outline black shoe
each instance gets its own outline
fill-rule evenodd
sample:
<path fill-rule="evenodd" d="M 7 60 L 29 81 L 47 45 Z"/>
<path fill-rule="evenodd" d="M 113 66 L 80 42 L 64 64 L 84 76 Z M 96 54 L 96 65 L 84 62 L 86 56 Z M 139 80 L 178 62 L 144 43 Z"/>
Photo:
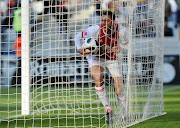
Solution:
<path fill-rule="evenodd" d="M 107 116 L 106 122 L 109 124 L 113 124 L 113 114 L 112 109 L 111 111 L 106 113 L 106 118 Z"/>

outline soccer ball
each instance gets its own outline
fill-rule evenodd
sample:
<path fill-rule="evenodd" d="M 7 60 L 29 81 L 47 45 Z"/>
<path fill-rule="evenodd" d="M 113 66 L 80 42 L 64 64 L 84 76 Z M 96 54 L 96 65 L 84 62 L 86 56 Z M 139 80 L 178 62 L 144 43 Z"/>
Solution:
<path fill-rule="evenodd" d="M 94 54 L 98 52 L 98 42 L 93 38 L 86 38 L 84 41 L 83 46 L 82 44 L 82 48 L 85 48 L 85 52 L 87 52 L 92 51 L 90 52 Z"/>

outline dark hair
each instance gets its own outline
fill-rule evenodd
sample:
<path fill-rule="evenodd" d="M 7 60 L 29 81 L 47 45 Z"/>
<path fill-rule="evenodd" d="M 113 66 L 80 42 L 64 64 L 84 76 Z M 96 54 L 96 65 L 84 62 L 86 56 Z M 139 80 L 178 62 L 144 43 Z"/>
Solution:
<path fill-rule="evenodd" d="M 113 21 L 114 19 L 115 21 L 115 14 L 111 11 L 106 11 L 102 13 L 104 14 L 102 15 L 109 15 Z"/>

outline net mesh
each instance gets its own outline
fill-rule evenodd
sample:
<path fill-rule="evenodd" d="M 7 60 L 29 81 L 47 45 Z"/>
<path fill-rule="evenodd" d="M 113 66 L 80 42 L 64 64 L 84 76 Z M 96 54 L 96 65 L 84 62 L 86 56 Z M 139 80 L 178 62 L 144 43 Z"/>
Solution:
<path fill-rule="evenodd" d="M 148 119 L 162 114 L 164 108 L 163 101 L 163 82 L 162 75 L 163 71 L 162 67 L 163 63 L 163 39 L 164 5 L 164 0 L 143 0 L 139 1 L 133 0 L 105 0 L 101 1 L 91 0 L 44 0 L 40 1 L 36 0 L 30 1 L 28 9 L 29 13 L 30 22 L 29 26 L 30 30 L 29 34 L 29 50 L 30 56 L 27 63 L 30 63 L 29 72 L 29 76 L 24 76 L 21 73 L 21 42 L 21 37 L 23 34 L 21 31 L 21 13 L 24 9 L 19 0 L 6 0 L 1 2 L 1 6 L 5 2 L 7 8 L 5 13 L 1 17 L 1 52 L 0 57 L 1 57 L 0 100 L 0 121 L 3 127 L 78 127 L 82 128 L 89 127 L 127 127 Z M 103 79 L 108 95 L 109 101 L 113 111 L 113 124 L 107 124 L 106 119 L 106 111 L 94 89 L 95 83 L 88 67 L 89 65 L 86 58 L 77 52 L 75 44 L 75 36 L 80 32 L 87 29 L 89 26 L 93 26 L 101 23 L 101 12 L 108 9 L 116 13 L 116 22 L 122 25 L 127 31 L 126 35 L 121 36 L 123 41 L 128 41 L 128 44 L 118 44 L 122 47 L 122 51 L 117 55 L 118 65 L 122 75 L 122 94 L 125 98 L 124 104 L 119 104 L 116 93 L 115 84 L 112 79 L 113 77 L 107 69 L 103 72 Z M 30 97 L 29 101 L 22 101 L 23 93 L 21 79 L 24 79 L 30 77 L 30 84 L 25 86 L 31 90 L 28 94 Z M 30 107 L 28 115 L 22 114 L 23 103 L 27 103 Z"/>

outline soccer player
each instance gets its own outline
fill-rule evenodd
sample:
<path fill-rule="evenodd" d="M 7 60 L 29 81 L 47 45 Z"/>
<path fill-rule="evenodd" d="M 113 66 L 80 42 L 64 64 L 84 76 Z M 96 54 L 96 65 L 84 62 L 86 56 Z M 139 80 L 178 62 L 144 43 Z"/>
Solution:
<path fill-rule="evenodd" d="M 125 97 L 124 95 L 123 97 L 121 83 L 122 85 L 122 75 L 120 67 L 119 62 L 117 59 L 117 55 L 122 49 L 119 44 L 119 43 L 123 37 L 126 30 L 123 26 L 115 22 L 115 15 L 113 12 L 109 11 L 105 11 L 102 15 L 101 20 L 101 24 L 96 25 L 92 26 L 81 32 L 76 35 L 76 39 L 75 39 L 78 52 L 83 55 L 87 58 L 91 74 L 95 82 L 95 88 L 96 92 L 105 108 L 106 108 L 107 116 L 107 123 L 111 124 L 113 122 L 112 117 L 112 109 L 109 102 L 105 86 L 105 84 L 103 81 L 103 72 L 105 68 L 107 68 L 112 76 L 113 80 L 114 80 L 116 93 L 118 101 L 121 106 L 119 107 L 123 108 L 123 104 L 125 104 Z M 99 51 L 95 55 L 90 52 L 92 51 L 85 52 L 85 50 L 82 46 L 83 40 L 86 38 L 94 38 L 99 44 Z M 127 42 L 125 42 L 124 45 L 127 45 Z"/>

